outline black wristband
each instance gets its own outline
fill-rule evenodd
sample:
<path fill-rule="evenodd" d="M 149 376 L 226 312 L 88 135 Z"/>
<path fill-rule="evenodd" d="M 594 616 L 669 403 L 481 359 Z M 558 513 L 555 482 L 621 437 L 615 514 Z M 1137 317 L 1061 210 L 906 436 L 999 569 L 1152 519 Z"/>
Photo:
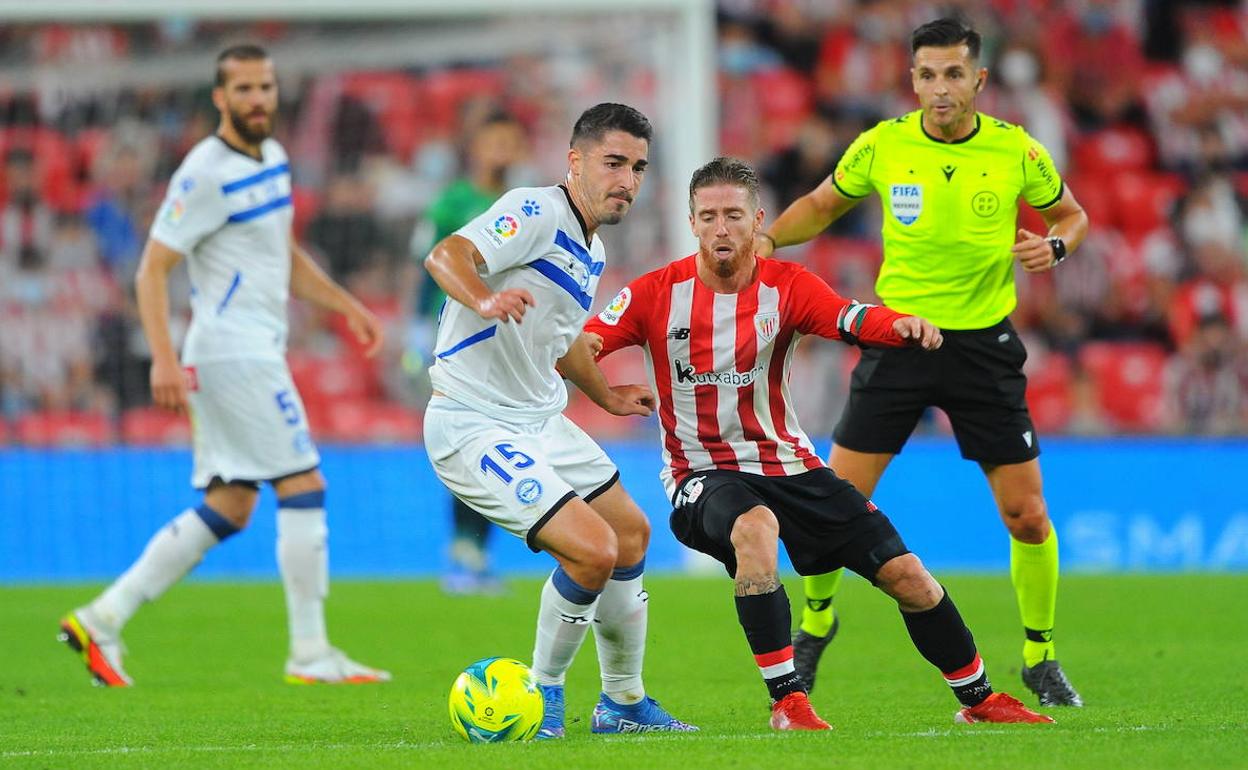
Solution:
<path fill-rule="evenodd" d="M 1067 257 L 1067 248 L 1063 239 L 1055 236 L 1046 239 L 1051 247 L 1053 254 L 1053 258 L 1052 267 L 1059 264 Z"/>

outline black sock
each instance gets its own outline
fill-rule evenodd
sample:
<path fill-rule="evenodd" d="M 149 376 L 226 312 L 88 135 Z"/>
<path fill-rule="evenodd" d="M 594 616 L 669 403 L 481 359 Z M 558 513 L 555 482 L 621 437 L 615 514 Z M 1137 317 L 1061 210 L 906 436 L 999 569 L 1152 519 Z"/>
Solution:
<path fill-rule="evenodd" d="M 965 706 L 975 706 L 993 693 L 972 635 L 946 590 L 940 602 L 930 610 L 914 613 L 901 613 L 913 643 L 923 657 L 940 670 L 959 701 Z"/>
<path fill-rule="evenodd" d="M 805 687 L 795 672 L 790 634 L 791 610 L 785 589 L 781 586 L 778 590 L 765 594 L 734 597 L 739 620 L 773 701 L 779 700 L 792 692 L 805 691 Z"/>

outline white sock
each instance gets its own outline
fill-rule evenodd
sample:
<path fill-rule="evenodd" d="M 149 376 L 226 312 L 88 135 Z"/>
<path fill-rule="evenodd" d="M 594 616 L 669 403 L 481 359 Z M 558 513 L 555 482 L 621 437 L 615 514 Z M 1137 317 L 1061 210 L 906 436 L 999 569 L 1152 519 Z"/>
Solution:
<path fill-rule="evenodd" d="M 539 609 L 532 670 L 540 685 L 562 685 L 575 654 L 583 642 L 598 605 L 598 594 L 576 584 L 562 569 L 558 567 L 544 585 Z"/>
<path fill-rule="evenodd" d="M 324 599 L 328 593 L 328 558 L 326 513 L 324 507 L 279 507 L 277 518 L 277 559 L 284 587 L 287 606 L 291 657 L 297 661 L 307 662 L 327 654 L 330 649 L 324 615 Z M 280 506 L 288 501 L 282 499 Z"/>
<path fill-rule="evenodd" d="M 599 600 L 594 625 L 603 691 L 615 704 L 628 705 L 640 702 L 646 695 L 642 681 L 642 671 L 648 616 L 648 595 L 641 584 L 644 561 L 634 567 L 617 569 L 607 584 Z"/>
<path fill-rule="evenodd" d="M 142 603 L 155 600 L 199 563 L 205 553 L 223 539 L 239 530 L 206 505 L 197 510 L 189 509 L 180 514 L 154 534 L 138 559 L 88 607 L 93 621 L 102 626 L 101 632 L 118 634 Z"/>

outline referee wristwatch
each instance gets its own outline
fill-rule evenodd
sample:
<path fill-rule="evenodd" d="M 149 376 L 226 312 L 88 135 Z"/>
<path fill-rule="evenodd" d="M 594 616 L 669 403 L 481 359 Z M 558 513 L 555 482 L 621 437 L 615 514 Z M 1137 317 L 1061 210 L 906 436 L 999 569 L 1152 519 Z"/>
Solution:
<path fill-rule="evenodd" d="M 1053 252 L 1053 260 L 1050 267 L 1054 267 L 1061 263 L 1067 256 L 1067 248 L 1063 239 L 1055 236 L 1046 238 Z"/>

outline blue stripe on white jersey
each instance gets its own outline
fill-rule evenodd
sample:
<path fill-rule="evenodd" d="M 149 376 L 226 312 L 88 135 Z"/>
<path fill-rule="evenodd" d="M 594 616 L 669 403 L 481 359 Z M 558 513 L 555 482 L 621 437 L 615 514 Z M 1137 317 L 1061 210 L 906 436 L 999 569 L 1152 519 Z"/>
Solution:
<path fill-rule="evenodd" d="M 571 254 L 580 261 L 592 276 L 600 276 L 605 266 L 605 260 L 595 262 L 586 248 L 574 240 L 564 230 L 560 229 L 556 231 L 555 244 Z"/>
<path fill-rule="evenodd" d="M 574 278 L 553 262 L 543 258 L 539 258 L 527 264 L 556 284 L 574 298 L 584 310 L 589 310 L 594 298 L 582 290 L 579 284 Z"/>
<path fill-rule="evenodd" d="M 292 198 L 290 194 L 267 202 L 254 207 L 230 214 L 227 221 L 231 223 L 240 223 L 248 221 L 264 215 L 272 211 L 292 205 Z"/>
<path fill-rule="evenodd" d="M 229 194 L 259 183 L 271 178 L 285 174 L 289 174 L 289 163 L 282 164 L 264 169 L 261 171 L 243 178 L 221 185 L 222 194 Z"/>

